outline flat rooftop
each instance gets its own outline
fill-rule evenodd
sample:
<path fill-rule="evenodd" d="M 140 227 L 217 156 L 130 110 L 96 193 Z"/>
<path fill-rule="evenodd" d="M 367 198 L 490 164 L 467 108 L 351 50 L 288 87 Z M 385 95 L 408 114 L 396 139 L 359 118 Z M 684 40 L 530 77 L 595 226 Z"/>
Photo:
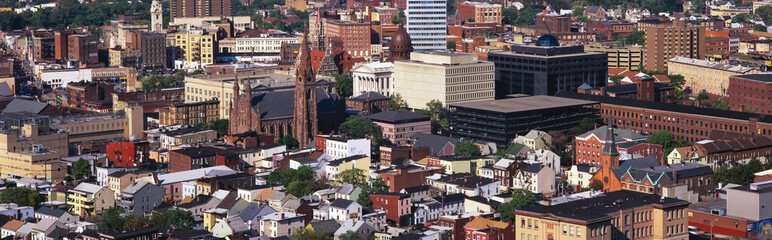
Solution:
<path fill-rule="evenodd" d="M 756 81 L 763 82 L 767 83 L 772 82 L 772 74 L 766 73 L 762 73 L 764 74 L 753 74 L 745 75 L 733 76 L 733 77 L 741 79 L 751 80 Z"/>
<path fill-rule="evenodd" d="M 528 97 L 502 99 L 493 101 L 469 103 L 466 104 L 450 105 L 457 108 L 467 108 L 481 110 L 504 113 L 508 113 L 530 111 L 546 109 L 579 106 L 597 104 L 600 102 L 594 101 L 580 100 L 576 99 L 550 96 L 532 96 Z"/>

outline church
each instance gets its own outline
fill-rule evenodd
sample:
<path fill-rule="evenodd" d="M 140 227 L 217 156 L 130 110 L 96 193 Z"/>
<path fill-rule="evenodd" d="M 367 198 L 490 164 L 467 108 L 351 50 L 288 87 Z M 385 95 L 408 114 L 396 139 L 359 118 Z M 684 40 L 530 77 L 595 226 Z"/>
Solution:
<path fill-rule="evenodd" d="M 238 77 L 234 83 L 233 88 L 234 96 L 230 108 L 229 135 L 238 134 L 251 131 L 273 134 L 277 139 L 287 135 L 292 135 L 297 139 L 301 147 L 308 145 L 313 139 L 316 134 L 329 132 L 334 129 L 346 118 L 344 101 L 339 95 L 327 91 L 317 83 L 316 76 L 312 64 L 308 43 L 308 37 L 305 33 L 298 59 L 295 86 L 290 88 L 266 89 L 253 89 L 249 81 L 245 81 L 243 94 L 239 88 Z"/>

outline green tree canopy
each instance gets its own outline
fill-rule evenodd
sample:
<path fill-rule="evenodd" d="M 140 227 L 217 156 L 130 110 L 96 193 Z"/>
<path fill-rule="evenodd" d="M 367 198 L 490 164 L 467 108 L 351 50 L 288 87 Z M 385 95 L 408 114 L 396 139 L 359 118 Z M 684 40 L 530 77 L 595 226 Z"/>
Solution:
<path fill-rule="evenodd" d="M 518 16 L 517 10 L 514 8 L 509 7 L 507 8 L 502 8 L 502 23 L 506 25 L 509 25 L 514 24 Z"/>
<path fill-rule="evenodd" d="M 663 147 L 663 153 L 666 157 L 674 148 L 690 146 L 690 143 L 682 139 L 676 139 L 673 133 L 665 130 L 652 134 L 648 139 L 648 143 L 658 144 Z"/>
<path fill-rule="evenodd" d="M 353 79 L 351 75 L 345 74 L 336 74 L 335 76 L 336 84 L 336 88 L 339 94 L 345 98 L 351 97 L 353 93 Z"/>
<path fill-rule="evenodd" d="M 717 100 L 710 103 L 711 108 L 723 110 L 730 110 L 730 106 L 729 105 L 725 100 L 721 99 L 719 100 Z"/>
<path fill-rule="evenodd" d="M 292 150 L 297 149 L 299 148 L 299 144 L 298 140 L 294 138 L 294 136 L 287 134 L 280 138 L 279 138 L 277 142 L 280 144 L 284 144 L 288 150 Z"/>
<path fill-rule="evenodd" d="M 339 182 L 343 183 L 347 183 L 355 185 L 361 184 L 366 182 L 368 178 L 367 174 L 363 169 L 355 168 L 351 168 L 353 169 L 348 169 L 341 172 L 335 177 L 337 177 Z"/>
<path fill-rule="evenodd" d="M 348 231 L 338 236 L 338 239 L 341 240 L 365 240 L 372 239 L 374 238 L 369 235 L 366 237 L 358 233 L 351 230 Z"/>
<path fill-rule="evenodd" d="M 206 123 L 200 123 L 195 125 L 195 126 L 200 128 L 213 130 L 217 131 L 220 136 L 228 134 L 228 132 L 229 124 L 228 119 L 217 119 Z"/>
<path fill-rule="evenodd" d="M 154 213 L 151 218 L 151 224 L 155 227 L 159 227 L 163 231 L 170 229 L 192 228 L 195 224 L 195 220 L 191 212 L 185 210 L 175 209 L 171 209 L 161 213 Z"/>
<path fill-rule="evenodd" d="M 481 152 L 478 146 L 472 142 L 456 142 L 454 146 L 454 154 L 457 155 L 472 157 L 476 157 L 481 156 Z"/>
<path fill-rule="evenodd" d="M 542 11 L 541 9 L 531 6 L 527 6 L 520 10 L 519 16 L 516 18 L 515 23 L 517 25 L 534 25 L 535 23 L 535 15 Z"/>
<path fill-rule="evenodd" d="M 366 137 L 371 139 L 374 144 L 379 144 L 382 140 L 382 131 L 381 127 L 376 124 L 368 118 L 356 116 L 350 116 L 338 127 L 342 133 L 346 133 L 349 137 L 358 138 L 362 138 Z"/>
<path fill-rule="evenodd" d="M 509 202 L 501 204 L 496 210 L 501 214 L 501 221 L 506 222 L 511 222 L 515 220 L 515 216 L 514 212 L 516 209 L 520 209 L 531 206 L 536 201 L 536 197 L 530 192 L 526 190 L 522 189 L 514 189 L 512 192 L 512 200 Z"/>
<path fill-rule="evenodd" d="M 754 31 L 763 32 L 767 32 L 767 27 L 763 25 L 760 24 L 756 24 L 754 27 Z"/>
<path fill-rule="evenodd" d="M 589 186 L 588 186 L 590 189 L 598 191 L 603 190 L 603 183 L 600 181 L 596 179 L 593 179 L 589 184 Z"/>
<path fill-rule="evenodd" d="M 645 41 L 646 39 L 644 31 L 637 31 L 626 35 L 622 36 L 619 37 L 619 41 L 620 41 L 627 45 L 635 45 L 633 44 L 641 45 L 645 45 Z"/>
<path fill-rule="evenodd" d="M 454 52 L 456 51 L 456 41 L 447 41 L 446 45 L 446 49 L 449 51 Z"/>
<path fill-rule="evenodd" d="M 124 224 L 123 229 L 127 231 L 136 231 L 149 227 L 151 222 L 150 221 L 147 217 L 143 216 L 139 216 L 129 215 L 131 216 L 126 216 L 124 219 Z"/>
<path fill-rule="evenodd" d="M 614 87 L 615 86 L 621 85 L 621 80 L 625 77 L 621 75 L 614 75 L 616 76 L 613 76 L 609 79 L 614 83 Z"/>
<path fill-rule="evenodd" d="M 579 125 L 575 126 L 568 130 L 567 135 L 568 139 L 573 139 L 574 137 L 589 131 L 595 129 L 595 122 L 593 119 L 589 118 L 584 118 L 580 121 Z"/>
<path fill-rule="evenodd" d="M 710 99 L 709 98 L 709 97 L 708 93 L 704 90 L 702 90 L 702 92 L 701 90 L 696 98 L 698 100 Z"/>
<path fill-rule="evenodd" d="M 406 108 L 406 104 L 404 100 L 399 93 L 395 93 L 390 96 L 390 104 L 392 109 L 395 110 L 405 109 Z"/>
<path fill-rule="evenodd" d="M 738 14 L 732 17 L 732 22 L 735 23 L 751 23 L 752 17 L 748 14 Z"/>
<path fill-rule="evenodd" d="M 0 202 L 5 203 L 15 203 L 21 206 L 30 206 L 36 209 L 40 207 L 40 203 L 43 202 L 43 196 L 33 189 L 26 187 L 10 187 L 5 189 L 0 192 Z"/>
<path fill-rule="evenodd" d="M 755 16 L 764 21 L 765 24 L 768 25 L 772 24 L 772 6 L 766 5 L 760 7 L 755 10 L 754 11 Z"/>
<path fill-rule="evenodd" d="M 123 231 L 125 224 L 125 219 L 120 215 L 124 212 L 123 208 L 117 207 L 110 207 L 104 211 L 102 216 L 98 225 L 99 230 L 104 231 L 114 231 L 119 232 Z"/>
<path fill-rule="evenodd" d="M 300 197 L 308 195 L 314 192 L 313 184 L 311 181 L 305 180 L 297 180 L 290 183 L 287 188 L 287 192 L 295 196 Z"/>
<path fill-rule="evenodd" d="M 331 234 L 324 231 L 317 231 L 310 227 L 305 227 L 303 228 L 302 228 L 293 235 L 293 239 L 300 240 L 333 240 L 333 236 Z"/>
<path fill-rule="evenodd" d="M 80 158 L 73 164 L 72 171 L 72 175 L 76 178 L 87 177 L 91 175 L 91 167 L 89 163 L 85 159 L 81 158 Z"/>

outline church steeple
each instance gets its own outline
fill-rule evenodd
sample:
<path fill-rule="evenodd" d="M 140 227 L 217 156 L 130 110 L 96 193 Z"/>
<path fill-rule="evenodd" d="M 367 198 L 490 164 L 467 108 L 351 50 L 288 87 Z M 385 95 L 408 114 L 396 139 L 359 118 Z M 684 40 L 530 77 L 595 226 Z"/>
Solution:
<path fill-rule="evenodd" d="M 602 150 L 602 154 L 607 155 L 619 155 L 619 153 L 615 145 L 614 132 L 611 115 L 609 113 L 609 116 L 606 134 L 606 142 Z"/>
<path fill-rule="evenodd" d="M 304 32 L 303 40 L 300 51 L 298 59 L 299 62 L 296 71 L 296 84 L 307 83 L 312 82 L 310 83 L 315 83 L 315 76 L 311 58 L 310 53 L 308 42 L 308 32 Z"/>
<path fill-rule="evenodd" d="M 307 146 L 313 139 L 314 135 L 318 133 L 317 110 L 317 90 L 314 70 L 312 65 L 308 41 L 308 33 L 305 32 L 298 59 L 299 63 L 296 72 L 294 108 L 293 128 L 294 136 L 298 141 L 301 148 Z"/>

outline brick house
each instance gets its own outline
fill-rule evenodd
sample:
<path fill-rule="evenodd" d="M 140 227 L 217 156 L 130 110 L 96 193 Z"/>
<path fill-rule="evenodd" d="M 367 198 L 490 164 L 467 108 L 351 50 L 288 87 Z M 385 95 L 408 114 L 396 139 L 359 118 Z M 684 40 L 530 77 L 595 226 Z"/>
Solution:
<path fill-rule="evenodd" d="M 229 151 L 212 147 L 194 147 L 184 149 L 169 151 L 169 168 L 170 172 L 177 172 L 209 167 L 216 166 L 226 166 L 237 171 L 240 165 L 238 156 L 236 153 Z"/>
<path fill-rule="evenodd" d="M 399 193 L 377 193 L 369 195 L 372 202 L 372 209 L 385 211 L 387 222 L 391 221 L 392 224 L 399 227 L 411 225 L 412 221 L 411 200 L 410 195 Z"/>
<path fill-rule="evenodd" d="M 106 144 L 106 153 L 109 160 L 117 167 L 136 166 L 144 163 L 148 161 L 149 153 L 149 141 L 133 141 L 131 142 L 111 142 Z"/>
<path fill-rule="evenodd" d="M 408 166 L 396 166 L 392 169 L 380 173 L 381 177 L 389 187 L 389 192 L 397 192 L 405 188 L 418 186 L 426 183 L 422 180 L 426 177 L 438 173 L 444 173 L 444 168 L 440 167 L 423 167 L 415 165 L 410 165 Z"/>

